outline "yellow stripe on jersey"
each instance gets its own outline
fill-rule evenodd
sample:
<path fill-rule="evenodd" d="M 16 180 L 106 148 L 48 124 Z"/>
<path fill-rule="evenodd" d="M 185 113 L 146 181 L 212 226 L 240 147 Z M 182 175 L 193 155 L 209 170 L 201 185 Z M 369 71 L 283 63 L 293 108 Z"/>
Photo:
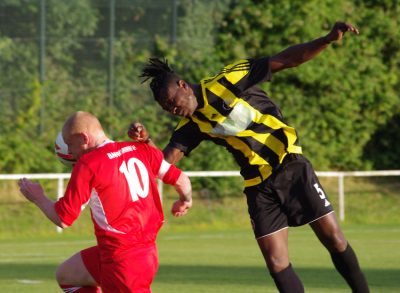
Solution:
<path fill-rule="evenodd" d="M 301 154 L 302 152 L 302 148 L 293 144 L 296 142 L 297 138 L 296 132 L 294 128 L 288 126 L 284 128 L 284 132 L 288 140 L 288 144 L 287 151 L 290 153 L 294 153 Z"/>
<path fill-rule="evenodd" d="M 226 118 L 226 117 L 221 115 L 218 111 L 211 106 L 210 105 L 207 107 L 205 107 L 197 111 L 201 113 L 211 121 L 212 121 L 219 123 L 223 123 L 223 122 Z M 199 123 L 204 123 L 204 122 L 199 120 Z"/>
<path fill-rule="evenodd" d="M 269 177 L 272 173 L 272 167 L 269 165 L 263 165 L 259 167 L 260 175 L 261 173 L 262 180 L 264 180 Z"/>
<path fill-rule="evenodd" d="M 244 181 L 244 186 L 247 187 L 254 186 L 260 183 L 267 178 L 272 174 L 272 167 L 269 165 L 263 165 L 258 167 L 261 176 L 245 180 Z"/>
<path fill-rule="evenodd" d="M 224 75 L 227 80 L 233 84 L 235 84 L 248 74 L 250 68 L 250 64 L 248 60 L 239 60 L 239 61 L 228 66 L 226 66 L 224 71 L 228 71 L 229 72 L 224 74 Z"/>
<path fill-rule="evenodd" d="M 252 150 L 250 148 L 248 145 L 239 139 L 231 136 L 229 136 L 224 138 L 230 146 L 235 149 L 240 151 L 243 155 L 249 159 L 249 164 L 252 165 L 264 165 L 269 163 L 267 161 Z"/>
<path fill-rule="evenodd" d="M 244 187 L 249 187 L 257 185 L 261 183 L 262 182 L 262 178 L 260 177 L 255 177 L 255 178 L 244 180 Z"/>
<path fill-rule="evenodd" d="M 260 183 L 271 175 L 273 169 L 282 162 L 287 153 L 302 153 L 301 147 L 294 145 L 297 141 L 297 135 L 295 130 L 273 115 L 261 113 L 266 109 L 262 100 L 262 96 L 257 96 L 247 102 L 244 97 L 238 96 L 241 88 L 238 84 L 245 78 L 249 76 L 251 65 L 249 60 L 241 60 L 225 67 L 217 76 L 200 81 L 204 104 L 201 109 L 197 109 L 199 116 L 194 115 L 190 118 L 197 126 L 201 132 L 206 134 L 213 140 L 224 145 L 230 150 L 241 165 L 242 173 L 245 178 L 245 186 L 252 186 Z M 182 119 L 176 130 L 187 124 L 188 119 Z M 208 95 L 213 100 L 211 107 Z M 265 96 L 269 104 L 269 97 Z M 219 99 L 223 100 L 224 104 Z"/>
<path fill-rule="evenodd" d="M 234 106 L 234 102 L 237 101 L 238 97 L 236 96 L 230 91 L 225 87 L 216 81 L 214 81 L 209 84 L 206 85 L 207 89 L 209 90 L 216 95 L 224 100 L 227 104 L 227 105 L 231 107 Z"/>
<path fill-rule="evenodd" d="M 253 121 L 260 124 L 263 124 L 272 129 L 282 129 L 287 137 L 288 143 L 287 151 L 291 153 L 297 153 L 301 155 L 302 151 L 301 147 L 293 145 L 297 139 L 297 135 L 295 129 L 287 125 L 275 117 L 271 115 L 261 113 L 243 100 L 238 101 L 252 111 L 253 115 Z M 251 136 L 261 143 L 265 144 L 277 154 L 280 158 L 280 163 L 284 159 L 282 155 L 286 153 L 285 146 L 284 144 L 274 137 L 267 134 L 259 134 L 246 130 L 236 134 L 239 136 Z M 260 137 L 264 136 L 264 140 Z"/>
<path fill-rule="evenodd" d="M 266 146 L 279 156 L 280 156 L 285 153 L 285 146 L 282 142 L 272 135 L 268 133 L 266 134 L 256 134 L 252 137 L 256 140 L 262 144 L 266 145 Z"/>
<path fill-rule="evenodd" d="M 179 122 L 176 128 L 177 131 L 179 129 L 188 123 L 189 122 L 191 121 L 187 118 L 182 118 Z"/>
<path fill-rule="evenodd" d="M 212 126 L 211 123 L 200 120 L 194 116 L 192 116 L 192 120 L 197 124 L 201 132 L 205 133 L 210 134 L 212 130 Z"/>
<path fill-rule="evenodd" d="M 236 97 L 236 105 L 230 115 L 226 117 L 219 114 L 213 107 L 209 106 L 200 110 L 208 119 L 218 123 L 213 129 L 210 123 L 194 118 L 202 131 L 223 138 L 226 136 L 252 137 L 260 143 L 265 145 L 270 149 L 282 160 L 283 156 L 286 152 L 286 147 L 283 142 L 282 142 L 269 133 L 257 133 L 251 130 L 247 130 L 247 127 L 253 122 L 266 125 L 268 127 L 274 129 L 283 129 L 288 139 L 289 145 L 290 146 L 294 143 L 297 137 L 293 128 L 289 127 L 275 117 L 270 115 L 261 113 L 246 102 Z M 299 149 L 292 147 L 288 151 L 296 153 L 301 153 L 301 149 Z"/>

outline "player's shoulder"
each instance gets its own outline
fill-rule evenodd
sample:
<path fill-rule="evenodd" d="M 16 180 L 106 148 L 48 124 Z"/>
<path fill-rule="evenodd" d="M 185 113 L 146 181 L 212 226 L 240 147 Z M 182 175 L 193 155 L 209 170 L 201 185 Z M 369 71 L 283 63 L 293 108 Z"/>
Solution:
<path fill-rule="evenodd" d="M 239 59 L 231 62 L 224 66 L 222 70 L 219 74 L 220 75 L 228 75 L 234 72 L 243 71 L 248 71 L 251 65 L 251 59 L 243 58 L 245 59 Z"/>
<path fill-rule="evenodd" d="M 123 152 L 128 151 L 135 151 L 139 154 L 143 156 L 145 156 L 153 154 L 158 154 L 163 152 L 158 148 L 157 147 L 144 142 L 138 142 L 128 141 L 126 142 L 121 142 L 119 143 L 119 147 Z"/>
<path fill-rule="evenodd" d="M 114 154 L 116 155 L 122 148 L 127 146 L 129 144 L 124 144 L 122 143 L 109 140 L 101 144 L 95 148 L 84 154 L 79 160 L 86 164 L 93 164 L 97 162 L 102 160 L 104 157 L 111 156 Z"/>
<path fill-rule="evenodd" d="M 118 142 L 114 142 L 104 146 L 104 148 L 100 151 L 108 153 L 115 153 L 115 155 L 121 155 L 125 153 L 136 152 L 141 153 L 146 152 L 150 149 L 151 151 L 151 148 L 147 143 L 130 141 L 120 141 Z"/>

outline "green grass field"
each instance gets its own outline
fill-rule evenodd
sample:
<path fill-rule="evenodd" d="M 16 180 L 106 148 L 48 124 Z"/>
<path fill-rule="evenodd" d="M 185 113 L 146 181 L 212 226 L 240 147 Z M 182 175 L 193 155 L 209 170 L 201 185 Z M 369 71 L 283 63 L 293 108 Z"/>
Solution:
<path fill-rule="evenodd" d="M 183 292 L 239 292 L 277 292 L 272 280 L 266 272 L 262 258 L 250 229 L 235 229 L 223 231 L 199 231 L 175 232 L 167 227 L 160 234 L 158 240 L 160 259 L 160 269 L 152 287 L 154 293 Z M 0 284 L 1 292 L 60 292 L 53 277 L 56 265 L 77 251 L 95 243 L 91 238 L 78 238 L 66 233 L 47 238 L 26 238 L 11 240 L 5 240 L 0 243 Z M 369 281 L 372 292 L 400 292 L 400 228 L 391 226 L 368 226 L 353 225 L 344 227 L 345 234 L 358 254 L 360 262 Z M 306 292 L 350 292 L 345 283 L 334 269 L 328 254 L 317 241 L 308 226 L 290 229 L 290 248 L 292 263 L 305 284 Z"/>
<path fill-rule="evenodd" d="M 278 292 L 266 269 L 249 224 L 245 198 L 241 196 L 222 199 L 202 198 L 198 195 L 194 198 L 194 207 L 187 216 L 177 219 L 170 216 L 168 211 L 176 193 L 165 188 L 164 204 L 167 220 L 159 235 L 158 242 L 160 258 L 160 268 L 152 287 L 155 293 L 197 292 L 214 293 L 237 293 Z M 59 292 L 54 276 L 57 265 L 76 252 L 94 244 L 93 227 L 86 209 L 81 216 L 72 227 L 58 235 L 54 226 L 31 204 L 22 199 L 14 182 L 0 184 L 0 292 L 10 293 L 17 292 Z M 346 236 L 355 250 L 370 284 L 372 293 L 383 293 L 400 292 L 400 219 L 398 212 L 400 206 L 399 185 L 398 179 L 355 179 L 346 181 L 346 219 L 342 226 Z M 309 226 L 290 229 L 290 254 L 293 265 L 303 281 L 307 292 L 322 293 L 326 292 L 337 293 L 350 291 L 346 284 L 335 270 L 328 254 L 313 234 Z M 333 205 L 337 206 L 337 180 L 323 178 L 323 184 L 327 190 Z"/>

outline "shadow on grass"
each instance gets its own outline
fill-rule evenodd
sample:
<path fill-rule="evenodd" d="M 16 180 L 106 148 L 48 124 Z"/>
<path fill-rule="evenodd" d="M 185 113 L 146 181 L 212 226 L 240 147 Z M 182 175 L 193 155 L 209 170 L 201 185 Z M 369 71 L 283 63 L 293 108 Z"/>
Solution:
<path fill-rule="evenodd" d="M 221 284 L 255 285 L 259 284 L 262 285 L 266 282 L 272 281 L 268 273 L 259 267 L 238 267 L 216 266 L 176 265 L 162 265 L 161 263 L 157 276 L 157 282 L 164 283 L 182 283 L 191 284 L 196 283 L 206 285 Z M 306 287 L 312 288 L 313 287 L 330 288 L 341 287 L 346 288 L 347 286 L 345 282 L 339 274 L 334 269 L 320 268 L 303 268 L 299 267 L 296 271 L 302 280 Z M 371 287 L 386 288 L 391 289 L 398 288 L 400 293 L 400 269 L 371 269 L 363 270 Z"/>
<path fill-rule="evenodd" d="M 156 278 L 158 283 L 176 283 L 187 284 L 212 285 L 217 284 L 258 285 L 262 286 L 267 282 L 272 282 L 268 273 L 259 267 L 248 266 L 248 267 L 189 265 L 161 265 Z M 55 272 L 56 266 L 51 264 L 16 264 L 9 263 L 5 264 L 0 264 L 0 279 L 55 279 Z M 339 287 L 346 288 L 347 286 L 339 275 L 334 269 L 320 268 L 300 268 L 295 269 L 300 276 L 306 287 L 311 288 L 315 287 L 328 288 L 332 288 Z M 364 270 L 371 287 L 393 289 L 400 289 L 400 268 L 398 269 L 368 269 Z"/>

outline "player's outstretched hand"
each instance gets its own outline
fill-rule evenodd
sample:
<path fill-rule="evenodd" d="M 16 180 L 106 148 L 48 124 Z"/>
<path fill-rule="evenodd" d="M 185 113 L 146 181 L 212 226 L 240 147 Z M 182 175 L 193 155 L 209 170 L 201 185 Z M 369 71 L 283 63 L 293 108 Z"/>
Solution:
<path fill-rule="evenodd" d="M 359 34 L 359 33 L 358 29 L 351 24 L 343 22 L 336 22 L 332 29 L 325 38 L 327 42 L 332 42 L 341 40 L 346 32 L 351 32 L 357 35 Z"/>
<path fill-rule="evenodd" d="M 176 217 L 180 217 L 185 215 L 192 206 L 192 201 L 186 201 L 178 200 L 174 202 L 171 209 L 171 213 Z"/>
<path fill-rule="evenodd" d="M 41 198 L 45 197 L 43 188 L 42 187 L 39 183 L 36 183 L 31 181 L 26 178 L 23 178 L 18 181 L 18 183 L 21 192 L 28 200 L 32 202 L 36 202 L 40 200 Z"/>
<path fill-rule="evenodd" d="M 150 138 L 149 134 L 144 125 L 139 122 L 132 122 L 129 127 L 128 132 L 128 136 L 133 140 L 139 142 L 149 142 Z"/>

